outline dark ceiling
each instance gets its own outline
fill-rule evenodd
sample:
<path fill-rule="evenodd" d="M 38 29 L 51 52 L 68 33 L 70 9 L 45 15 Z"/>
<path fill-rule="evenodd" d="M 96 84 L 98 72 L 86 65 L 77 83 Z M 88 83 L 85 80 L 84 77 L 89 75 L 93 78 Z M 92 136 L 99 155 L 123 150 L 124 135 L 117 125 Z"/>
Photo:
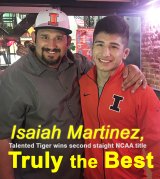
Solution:
<path fill-rule="evenodd" d="M 157 4 L 159 0 L 0 0 L 0 6 L 16 6 L 23 7 L 21 6 L 27 7 L 31 7 L 29 6 L 36 7 L 59 7 L 65 12 L 69 15 L 84 15 L 82 16 L 89 15 L 104 15 L 112 13 L 118 13 L 116 14 L 127 13 L 131 13 L 135 14 L 138 13 L 144 9 L 151 4 Z"/>

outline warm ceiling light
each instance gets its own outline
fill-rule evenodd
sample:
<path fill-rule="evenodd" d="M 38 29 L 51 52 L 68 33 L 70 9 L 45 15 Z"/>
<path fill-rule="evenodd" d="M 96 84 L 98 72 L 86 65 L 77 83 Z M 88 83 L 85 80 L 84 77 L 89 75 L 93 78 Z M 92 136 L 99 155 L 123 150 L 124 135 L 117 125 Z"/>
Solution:
<path fill-rule="evenodd" d="M 79 1 L 94 1 L 99 2 L 97 1 L 103 2 L 101 1 L 108 2 L 132 2 L 132 0 L 76 0 Z"/>

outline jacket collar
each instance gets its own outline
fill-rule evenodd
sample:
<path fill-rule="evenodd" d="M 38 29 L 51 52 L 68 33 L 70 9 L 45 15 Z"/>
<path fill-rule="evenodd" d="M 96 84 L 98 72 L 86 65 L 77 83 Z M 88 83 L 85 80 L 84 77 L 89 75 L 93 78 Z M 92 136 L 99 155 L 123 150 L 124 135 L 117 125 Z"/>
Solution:
<path fill-rule="evenodd" d="M 95 65 L 88 71 L 87 76 L 97 83 L 97 69 Z M 109 77 L 109 81 L 113 80 L 115 77 L 123 75 L 122 74 L 122 72 L 124 68 L 124 63 L 120 64 L 119 66 L 114 73 L 114 74 Z"/>

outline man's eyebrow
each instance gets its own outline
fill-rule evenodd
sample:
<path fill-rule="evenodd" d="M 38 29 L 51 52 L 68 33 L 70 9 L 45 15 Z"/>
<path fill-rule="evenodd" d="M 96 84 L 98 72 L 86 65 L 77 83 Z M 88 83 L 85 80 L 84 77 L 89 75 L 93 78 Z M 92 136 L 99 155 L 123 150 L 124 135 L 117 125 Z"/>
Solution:
<path fill-rule="evenodd" d="M 60 34 L 58 34 L 54 37 L 64 37 L 66 35 Z M 42 33 L 42 34 L 39 35 L 41 36 L 46 36 L 50 35 L 46 33 Z"/>
<path fill-rule="evenodd" d="M 46 36 L 48 34 L 44 33 L 41 33 L 40 36 Z"/>
<path fill-rule="evenodd" d="M 98 40 L 93 43 L 105 43 L 102 41 Z"/>
<path fill-rule="evenodd" d="M 115 42 L 112 42 L 110 43 L 111 45 L 120 46 L 120 44 Z"/>
<path fill-rule="evenodd" d="M 120 44 L 115 42 L 111 42 L 110 45 L 120 46 Z M 106 42 L 99 40 L 98 40 L 93 43 L 103 43 L 104 44 Z"/>

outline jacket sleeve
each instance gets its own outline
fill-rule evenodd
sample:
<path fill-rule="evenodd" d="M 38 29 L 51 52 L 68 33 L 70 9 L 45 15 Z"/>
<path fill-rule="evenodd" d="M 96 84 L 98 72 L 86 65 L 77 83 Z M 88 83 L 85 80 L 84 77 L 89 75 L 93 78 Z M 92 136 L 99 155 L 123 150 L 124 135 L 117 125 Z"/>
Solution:
<path fill-rule="evenodd" d="M 1 76 L 0 74 L 0 99 L 1 103 L 0 112 L 0 139 L 3 139 L 10 138 L 13 126 L 13 125 L 17 125 L 17 127 L 20 127 L 22 125 L 24 118 L 25 106 L 21 99 L 21 97 L 23 94 L 21 96 L 20 92 L 23 89 L 20 89 L 20 85 L 18 86 L 15 77 L 14 79 L 16 71 L 14 74 L 8 74 L 7 70 L 5 70 Z"/>
<path fill-rule="evenodd" d="M 160 102 L 153 90 L 149 87 L 147 87 L 147 89 L 142 91 L 141 97 L 138 97 L 137 101 L 138 101 L 137 107 L 137 111 L 138 125 L 139 126 L 141 130 L 141 134 L 144 138 L 143 143 L 145 143 L 147 145 L 146 149 L 146 153 L 152 152 L 153 160 L 152 164 L 153 162 L 152 176 L 153 179 L 159 179 L 160 177 Z"/>
<path fill-rule="evenodd" d="M 74 53 L 74 58 L 79 70 L 81 77 L 84 73 L 85 74 L 90 70 L 93 65 L 93 62 L 89 60 L 84 56 L 80 54 L 76 53 L 75 55 Z"/>

